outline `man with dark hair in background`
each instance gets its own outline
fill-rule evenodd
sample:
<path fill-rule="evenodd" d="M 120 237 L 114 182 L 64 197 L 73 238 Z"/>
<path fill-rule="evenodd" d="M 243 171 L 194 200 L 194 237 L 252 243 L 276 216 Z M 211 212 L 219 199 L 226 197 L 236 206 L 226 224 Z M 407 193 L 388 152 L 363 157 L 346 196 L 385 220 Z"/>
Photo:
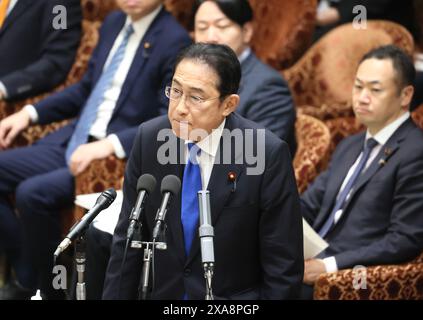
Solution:
<path fill-rule="evenodd" d="M 305 261 L 303 298 L 312 298 L 312 286 L 321 273 L 331 272 L 360 265 L 392 264 L 405 262 L 417 256 L 423 249 L 423 131 L 414 124 L 410 117 L 409 106 L 413 95 L 415 72 L 413 63 L 406 53 L 394 46 L 390 45 L 372 50 L 363 57 L 358 67 L 352 93 L 353 109 L 358 120 L 367 127 L 367 131 L 347 138 L 340 143 L 333 156 L 328 170 L 320 175 L 301 197 L 301 205 L 302 215 L 319 234 L 329 243 L 329 247 L 316 258 Z"/>

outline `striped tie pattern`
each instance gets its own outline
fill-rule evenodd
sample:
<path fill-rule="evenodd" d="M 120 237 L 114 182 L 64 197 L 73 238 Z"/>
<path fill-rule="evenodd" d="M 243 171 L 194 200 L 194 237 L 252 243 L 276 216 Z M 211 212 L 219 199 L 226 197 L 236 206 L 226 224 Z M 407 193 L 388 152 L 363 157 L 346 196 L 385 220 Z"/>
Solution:
<path fill-rule="evenodd" d="M 327 235 L 330 229 L 334 226 L 335 222 L 335 216 L 337 211 L 343 208 L 346 202 L 348 196 L 357 181 L 365 166 L 372 150 L 378 143 L 375 139 L 369 138 L 366 143 L 360 160 L 353 173 L 349 179 L 346 185 L 339 196 L 328 218 L 325 223 L 319 231 L 319 235 L 323 238 Z"/>

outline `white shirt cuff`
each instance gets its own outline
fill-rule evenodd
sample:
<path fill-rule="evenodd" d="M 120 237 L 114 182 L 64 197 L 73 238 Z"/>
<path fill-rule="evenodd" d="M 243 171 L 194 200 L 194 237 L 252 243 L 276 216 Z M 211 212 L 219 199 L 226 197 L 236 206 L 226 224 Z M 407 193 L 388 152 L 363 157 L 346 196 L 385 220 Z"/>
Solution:
<path fill-rule="evenodd" d="M 326 271 L 328 273 L 334 272 L 338 271 L 338 269 L 335 257 L 333 256 L 325 258 L 324 257 L 323 261 L 325 265 Z"/>
<path fill-rule="evenodd" d="M 28 112 L 32 123 L 37 123 L 38 121 L 38 114 L 34 106 L 32 105 L 25 105 L 23 109 L 27 111 Z"/>
<path fill-rule="evenodd" d="M 112 134 L 106 137 L 112 143 L 115 153 L 116 157 L 120 159 L 124 159 L 126 156 L 126 154 L 120 141 L 116 134 Z"/>
<path fill-rule="evenodd" d="M 0 92 L 1 92 L 3 93 L 3 97 L 6 98 L 7 98 L 8 94 L 7 95 L 7 90 L 3 83 L 0 81 Z"/>

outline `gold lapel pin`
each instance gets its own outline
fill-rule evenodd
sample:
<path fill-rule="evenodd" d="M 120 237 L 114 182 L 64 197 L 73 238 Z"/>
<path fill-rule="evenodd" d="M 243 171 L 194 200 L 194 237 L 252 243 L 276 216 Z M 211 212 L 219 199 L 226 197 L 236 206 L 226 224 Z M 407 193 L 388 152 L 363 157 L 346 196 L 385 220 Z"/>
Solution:
<path fill-rule="evenodd" d="M 386 164 L 386 160 L 384 159 L 380 159 L 379 161 L 379 165 L 384 166 Z"/>
<path fill-rule="evenodd" d="M 385 147 L 384 152 L 385 155 L 388 156 L 392 153 L 392 149 L 388 147 Z"/>
<path fill-rule="evenodd" d="M 151 49 L 151 43 L 147 41 L 145 43 L 144 41 L 143 48 L 144 48 L 143 51 L 143 55 L 145 58 L 149 57 L 149 49 Z"/>
<path fill-rule="evenodd" d="M 231 170 L 228 174 L 228 181 L 233 183 L 233 187 L 231 191 L 232 193 L 236 191 L 236 173 L 232 171 Z"/>

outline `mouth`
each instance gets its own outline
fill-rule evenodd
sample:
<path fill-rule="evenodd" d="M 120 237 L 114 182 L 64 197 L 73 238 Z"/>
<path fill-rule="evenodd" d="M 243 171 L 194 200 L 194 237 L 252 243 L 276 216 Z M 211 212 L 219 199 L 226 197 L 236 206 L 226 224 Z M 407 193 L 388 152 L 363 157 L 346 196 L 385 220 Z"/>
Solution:
<path fill-rule="evenodd" d="M 180 120 L 174 119 L 172 120 L 176 122 L 180 125 L 183 126 L 192 125 L 189 121 L 185 120 Z"/>
<path fill-rule="evenodd" d="M 363 114 L 369 114 L 370 112 L 368 108 L 359 107 L 355 107 L 354 110 L 356 113 Z"/>

